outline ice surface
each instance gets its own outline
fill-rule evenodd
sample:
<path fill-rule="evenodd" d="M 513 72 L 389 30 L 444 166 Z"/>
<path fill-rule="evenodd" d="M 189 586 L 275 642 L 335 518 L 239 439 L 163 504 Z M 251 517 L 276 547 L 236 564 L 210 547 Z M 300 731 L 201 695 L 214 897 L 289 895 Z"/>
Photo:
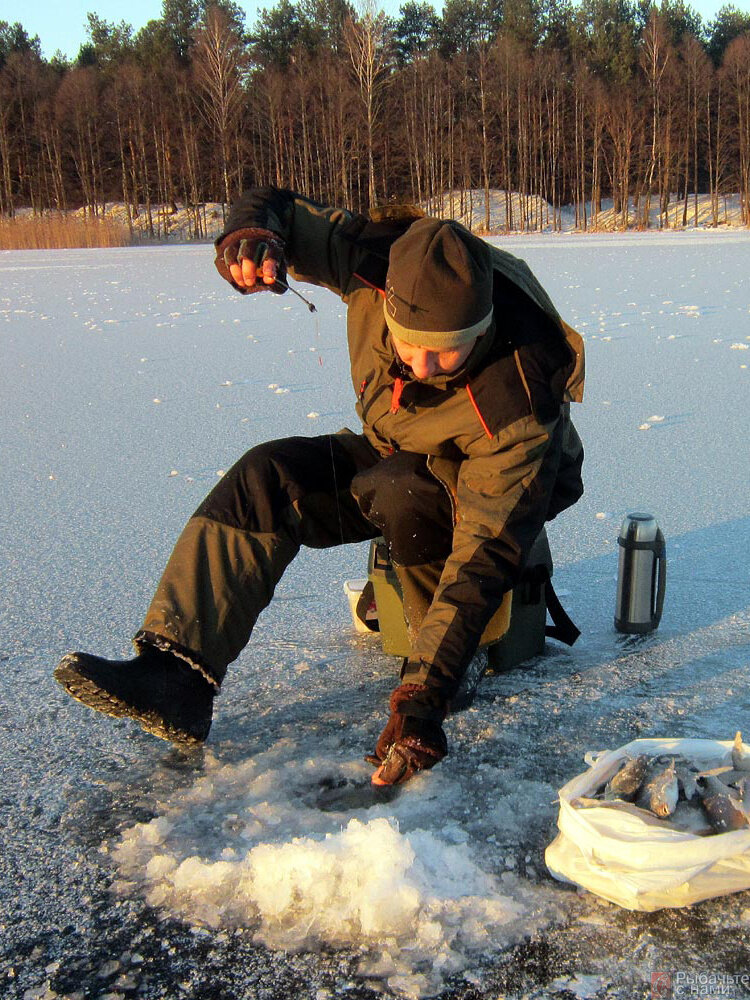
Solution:
<path fill-rule="evenodd" d="M 413 782 L 397 800 L 379 803 L 369 783 L 371 767 L 341 759 L 341 740 L 320 741 L 315 758 L 305 758 L 303 746 L 286 739 L 239 765 L 224 764 L 207 754 L 205 773 L 188 792 L 174 795 L 155 819 L 126 829 L 113 852 L 125 881 L 117 885 L 122 894 L 140 886 L 150 904 L 215 929 L 253 925 L 258 940 L 272 948 L 298 950 L 322 945 L 355 947 L 362 952 L 361 974 L 398 984 L 399 993 L 416 996 L 438 992 L 446 976 L 462 971 L 476 958 L 496 950 L 559 915 L 551 893 L 522 885 L 515 876 L 495 876 L 481 869 L 481 853 L 461 826 L 453 822 L 434 832 L 418 825 L 435 821 L 424 805 L 427 775 Z M 438 795 L 442 810 L 458 808 L 463 792 L 459 782 L 443 779 Z M 507 800 L 494 809 L 500 829 L 512 803 Z M 544 785 L 540 795 L 550 801 L 554 790 Z"/>
<path fill-rule="evenodd" d="M 341 304 L 327 291 L 306 287 L 319 312 L 313 316 L 293 297 L 236 296 L 214 274 L 210 248 L 201 246 L 0 254 L 0 565 L 5 599 L 0 607 L 0 763 L 0 995 L 283 998 L 374 997 L 382 990 L 409 996 L 646 998 L 654 972 L 743 973 L 750 965 L 747 894 L 647 916 L 625 913 L 551 881 L 542 854 L 555 833 L 555 790 L 582 769 L 584 751 L 611 749 L 638 736 L 731 738 L 738 728 L 748 733 L 750 638 L 750 453 L 747 445 L 750 236 L 734 233 L 519 237 L 498 241 L 530 262 L 565 317 L 586 337 L 588 397 L 573 413 L 586 447 L 586 495 L 550 527 L 558 592 L 584 634 L 572 651 L 550 643 L 543 658 L 482 683 L 474 708 L 447 722 L 451 756 L 393 797 L 375 798 L 362 756 L 374 747 L 399 664 L 353 630 L 342 584 L 363 575 L 367 551 L 360 546 L 300 554 L 226 682 L 206 752 L 186 757 L 124 721 L 107 720 L 70 701 L 50 676 L 59 656 L 73 648 L 124 656 L 177 532 L 221 474 L 252 444 L 285 434 L 326 433 L 355 424 Z M 665 612 L 658 632 L 641 639 L 613 631 L 618 528 L 626 511 L 653 512 L 666 536 L 669 563 Z"/>

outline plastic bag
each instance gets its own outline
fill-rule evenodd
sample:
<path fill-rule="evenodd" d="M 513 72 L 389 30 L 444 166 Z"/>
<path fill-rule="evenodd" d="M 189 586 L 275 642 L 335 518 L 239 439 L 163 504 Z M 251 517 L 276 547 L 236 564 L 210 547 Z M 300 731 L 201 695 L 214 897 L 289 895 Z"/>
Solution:
<path fill-rule="evenodd" d="M 627 909 L 652 911 L 667 907 L 682 907 L 710 898 L 750 888 L 750 829 L 702 836 L 670 828 L 655 818 L 652 823 L 637 815 L 608 806 L 577 808 L 572 804 L 577 798 L 592 796 L 618 769 L 623 760 L 639 755 L 680 754 L 698 764 L 716 762 L 717 756 L 731 761 L 732 742 L 695 739 L 638 739 L 616 750 L 586 757 L 590 769 L 568 782 L 559 792 L 558 835 L 545 852 L 546 865 L 555 879 L 571 882 Z"/>

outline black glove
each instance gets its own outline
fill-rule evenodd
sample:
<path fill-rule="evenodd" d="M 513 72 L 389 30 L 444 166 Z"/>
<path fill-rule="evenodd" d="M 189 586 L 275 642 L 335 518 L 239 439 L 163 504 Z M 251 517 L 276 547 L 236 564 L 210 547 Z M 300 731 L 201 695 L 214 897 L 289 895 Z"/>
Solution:
<path fill-rule="evenodd" d="M 216 246 L 215 266 L 223 278 L 244 294 L 250 294 L 257 291 L 269 290 L 282 295 L 286 290 L 286 278 L 287 272 L 284 254 L 285 245 L 281 239 L 268 229 L 247 228 L 234 231 L 223 238 Z M 231 264 L 240 263 L 244 259 L 252 260 L 259 270 L 266 259 L 274 260 L 277 265 L 276 281 L 272 284 L 266 284 L 261 276 L 254 286 L 248 288 L 237 285 L 232 276 L 230 270 Z"/>
<path fill-rule="evenodd" d="M 371 763 L 376 764 L 377 769 L 371 780 L 374 785 L 391 785 L 403 783 L 419 771 L 431 768 L 447 754 L 447 741 L 441 725 L 445 712 L 442 700 L 433 689 L 429 689 L 424 685 L 402 684 L 392 693 L 390 701 L 390 717 L 377 742 L 375 753 L 365 758 Z"/>

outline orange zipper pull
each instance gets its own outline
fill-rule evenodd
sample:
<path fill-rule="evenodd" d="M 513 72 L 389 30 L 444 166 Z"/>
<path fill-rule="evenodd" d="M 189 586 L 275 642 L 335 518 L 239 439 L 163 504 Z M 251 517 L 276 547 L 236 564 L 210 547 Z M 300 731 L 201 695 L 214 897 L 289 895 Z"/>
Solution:
<path fill-rule="evenodd" d="M 393 385 L 391 405 L 390 408 L 390 412 L 395 414 L 399 410 L 401 398 L 404 386 L 404 380 L 399 377 L 396 377 Z"/>

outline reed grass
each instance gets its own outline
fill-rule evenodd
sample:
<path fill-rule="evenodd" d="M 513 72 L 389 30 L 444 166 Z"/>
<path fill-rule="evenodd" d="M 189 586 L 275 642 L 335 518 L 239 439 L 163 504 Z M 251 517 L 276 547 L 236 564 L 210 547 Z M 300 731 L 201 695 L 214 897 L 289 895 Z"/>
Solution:
<path fill-rule="evenodd" d="M 0 220 L 0 250 L 91 248 L 122 246 L 130 245 L 132 241 L 127 227 L 115 221 L 55 214 L 42 216 L 23 216 Z"/>

